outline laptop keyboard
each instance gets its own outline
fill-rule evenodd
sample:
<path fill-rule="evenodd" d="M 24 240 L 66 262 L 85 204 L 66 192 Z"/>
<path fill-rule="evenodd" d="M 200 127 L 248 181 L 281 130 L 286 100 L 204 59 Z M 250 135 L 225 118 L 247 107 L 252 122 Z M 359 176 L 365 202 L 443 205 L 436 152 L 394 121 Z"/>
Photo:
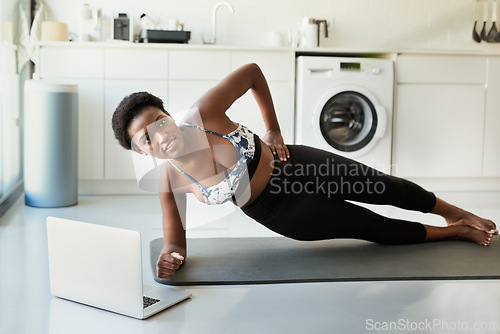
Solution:
<path fill-rule="evenodd" d="M 143 296 L 143 308 L 146 308 L 160 301 L 161 300 L 149 297 Z"/>

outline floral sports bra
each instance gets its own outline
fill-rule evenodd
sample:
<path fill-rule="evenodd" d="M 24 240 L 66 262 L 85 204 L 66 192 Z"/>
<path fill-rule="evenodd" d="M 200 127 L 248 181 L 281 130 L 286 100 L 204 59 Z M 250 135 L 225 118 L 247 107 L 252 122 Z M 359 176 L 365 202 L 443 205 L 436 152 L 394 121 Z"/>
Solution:
<path fill-rule="evenodd" d="M 193 125 L 186 123 L 179 124 L 184 125 L 210 133 L 226 139 L 230 141 L 237 150 L 238 160 L 235 166 L 229 173 L 224 180 L 214 186 L 206 187 L 201 184 L 188 174 L 183 171 L 178 167 L 169 159 L 168 162 L 177 170 L 198 186 L 201 190 L 202 195 L 206 204 L 211 205 L 223 204 L 229 200 L 236 201 L 235 195 L 242 180 L 246 179 L 250 181 L 259 163 L 261 152 L 260 141 L 259 137 L 243 125 L 239 124 L 235 130 L 226 135 L 224 135 L 208 130 L 199 126 Z M 248 185 L 247 181 L 242 183 L 244 189 Z M 248 178 L 245 177 L 248 172 Z"/>

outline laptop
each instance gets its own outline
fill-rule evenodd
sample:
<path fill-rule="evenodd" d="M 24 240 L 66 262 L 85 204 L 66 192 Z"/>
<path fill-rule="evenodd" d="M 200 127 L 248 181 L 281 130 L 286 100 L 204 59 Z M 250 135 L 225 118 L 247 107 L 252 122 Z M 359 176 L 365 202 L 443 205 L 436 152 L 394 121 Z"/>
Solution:
<path fill-rule="evenodd" d="M 48 255 L 51 293 L 55 296 L 109 311 L 140 319 L 144 319 L 188 298 L 192 295 L 176 287 L 164 286 L 143 286 L 142 265 L 141 237 L 139 232 L 130 230 L 52 217 L 47 217 Z"/>

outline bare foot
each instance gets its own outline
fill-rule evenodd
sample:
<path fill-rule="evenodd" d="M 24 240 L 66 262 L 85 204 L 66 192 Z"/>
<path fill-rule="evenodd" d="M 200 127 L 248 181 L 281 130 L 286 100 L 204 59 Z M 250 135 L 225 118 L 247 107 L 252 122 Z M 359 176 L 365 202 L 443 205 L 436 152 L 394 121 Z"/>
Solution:
<path fill-rule="evenodd" d="M 494 235 L 498 235 L 498 231 L 494 222 L 488 219 L 484 219 L 473 214 L 460 209 L 461 212 L 456 217 L 446 218 L 447 226 L 454 226 L 461 225 L 468 226 L 487 233 Z"/>
<path fill-rule="evenodd" d="M 436 202 L 435 206 L 431 212 L 439 215 L 445 218 L 448 226 L 458 226 L 462 225 L 465 226 L 469 226 L 476 229 L 493 235 L 497 235 L 498 233 L 497 227 L 493 221 L 479 217 L 458 207 L 457 207 L 446 202 L 439 198 L 436 198 Z"/>
<path fill-rule="evenodd" d="M 462 240 L 471 241 L 476 243 L 480 245 L 487 246 L 489 245 L 492 239 L 492 234 L 487 233 L 478 229 L 467 226 L 463 226 L 462 228 L 457 229 L 455 236 L 449 239 Z"/>

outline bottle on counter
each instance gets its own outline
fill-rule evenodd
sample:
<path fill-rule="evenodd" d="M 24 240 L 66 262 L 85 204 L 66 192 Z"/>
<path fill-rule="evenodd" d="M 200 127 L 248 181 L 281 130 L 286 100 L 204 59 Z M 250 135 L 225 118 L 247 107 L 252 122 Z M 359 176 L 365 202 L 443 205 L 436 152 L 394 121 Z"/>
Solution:
<path fill-rule="evenodd" d="M 303 48 L 314 48 L 318 46 L 318 26 L 316 23 L 316 19 L 307 17 L 302 18 L 302 37 L 300 45 Z"/>

